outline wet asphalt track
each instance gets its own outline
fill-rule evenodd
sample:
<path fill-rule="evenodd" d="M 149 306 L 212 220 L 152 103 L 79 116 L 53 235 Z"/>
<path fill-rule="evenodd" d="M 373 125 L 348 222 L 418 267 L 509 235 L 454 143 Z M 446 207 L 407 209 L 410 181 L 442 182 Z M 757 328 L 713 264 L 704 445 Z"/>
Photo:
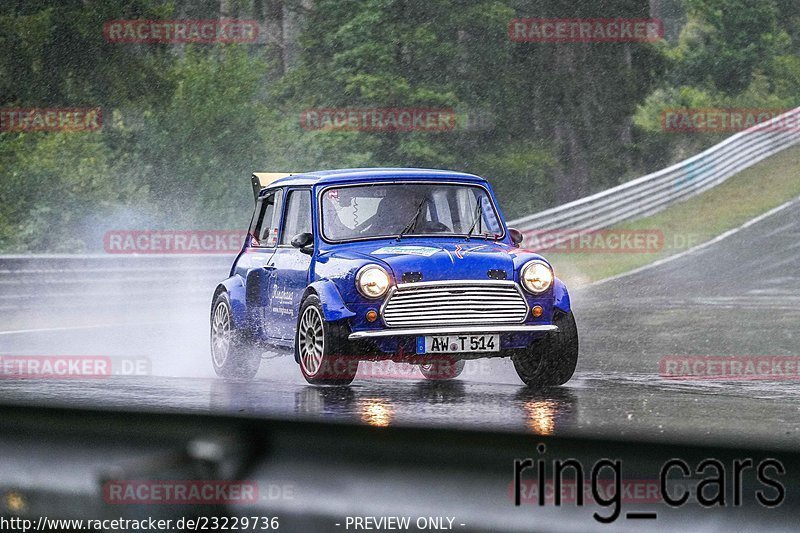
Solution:
<path fill-rule="evenodd" d="M 76 380 L 4 379 L 0 384 L 3 402 L 114 407 L 161 411 L 215 411 L 263 414 L 285 418 L 306 417 L 380 425 L 395 424 L 461 427 L 556 434 L 612 435 L 742 444 L 751 442 L 795 449 L 800 441 L 800 379 L 733 381 L 670 381 L 659 376 L 659 361 L 666 356 L 800 356 L 800 201 L 717 243 L 670 262 L 618 279 L 573 292 L 573 303 L 581 337 L 581 358 L 576 375 L 567 386 L 551 391 L 529 391 L 522 386 L 508 360 L 469 362 L 461 379 L 445 384 L 430 383 L 404 373 L 400 378 L 357 379 L 349 389 L 319 389 L 307 386 L 288 356 L 265 360 L 256 382 L 231 383 L 212 377 L 207 345 L 207 306 L 188 307 L 180 316 L 129 325 L 0 334 L 0 355 L 71 354 L 150 358 L 152 375 Z M 97 324 L 110 323 L 110 316 L 98 316 Z M 386 367 L 373 367 L 378 374 L 387 371 Z"/>

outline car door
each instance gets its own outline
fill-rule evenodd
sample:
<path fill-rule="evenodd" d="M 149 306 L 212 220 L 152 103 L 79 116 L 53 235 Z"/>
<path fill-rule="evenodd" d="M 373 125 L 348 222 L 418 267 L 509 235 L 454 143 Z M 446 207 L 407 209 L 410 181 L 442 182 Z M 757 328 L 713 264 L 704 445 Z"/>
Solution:
<path fill-rule="evenodd" d="M 278 231 L 282 208 L 283 192 L 280 188 L 266 194 L 259 199 L 251 226 L 248 239 L 249 244 L 237 262 L 235 273 L 245 278 L 246 301 L 251 320 L 258 326 L 258 334 L 262 337 L 267 337 L 268 331 L 266 325 L 270 323 L 269 286 L 274 269 L 274 257 L 278 242 Z"/>
<path fill-rule="evenodd" d="M 284 213 L 279 242 L 273 260 L 275 266 L 270 289 L 270 300 L 273 322 L 269 330 L 270 338 L 283 340 L 286 345 L 293 343 L 301 298 L 309 282 L 311 259 L 310 255 L 291 245 L 292 238 L 301 233 L 312 233 L 312 206 L 311 191 L 307 189 L 292 189 L 287 192 Z"/>

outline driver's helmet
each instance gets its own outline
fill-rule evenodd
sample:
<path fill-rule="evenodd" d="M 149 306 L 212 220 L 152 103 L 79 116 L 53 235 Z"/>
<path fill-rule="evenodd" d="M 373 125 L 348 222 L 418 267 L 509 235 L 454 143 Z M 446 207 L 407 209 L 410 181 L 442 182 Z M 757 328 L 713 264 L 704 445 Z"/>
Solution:
<path fill-rule="evenodd" d="M 425 196 L 411 187 L 404 187 L 401 189 L 395 189 L 394 193 L 383 198 L 378 205 L 377 214 L 381 224 L 386 229 L 388 233 L 399 233 L 409 222 Z"/>

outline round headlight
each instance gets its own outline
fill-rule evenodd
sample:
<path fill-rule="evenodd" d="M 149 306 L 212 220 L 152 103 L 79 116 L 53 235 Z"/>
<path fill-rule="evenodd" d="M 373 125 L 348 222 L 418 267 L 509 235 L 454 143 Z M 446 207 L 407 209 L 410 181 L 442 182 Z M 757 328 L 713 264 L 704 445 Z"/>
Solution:
<path fill-rule="evenodd" d="M 360 293 L 367 298 L 379 298 L 385 295 L 389 288 L 391 283 L 388 273 L 381 267 L 377 265 L 368 265 L 361 268 L 357 274 L 356 279 L 356 285 Z"/>
<path fill-rule="evenodd" d="M 552 285 L 554 277 L 551 268 L 546 264 L 540 261 L 531 261 L 524 266 L 521 272 L 521 281 L 526 290 L 534 294 L 539 294 L 545 292 Z"/>

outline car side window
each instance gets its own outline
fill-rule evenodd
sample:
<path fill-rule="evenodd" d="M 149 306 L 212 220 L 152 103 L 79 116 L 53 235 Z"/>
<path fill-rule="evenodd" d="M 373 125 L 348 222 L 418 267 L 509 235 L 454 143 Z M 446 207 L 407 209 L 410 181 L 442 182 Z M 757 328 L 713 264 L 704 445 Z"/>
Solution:
<path fill-rule="evenodd" d="M 273 193 L 266 195 L 262 200 L 262 210 L 254 234 L 260 246 L 265 247 L 271 247 L 277 245 L 278 230 L 283 194 L 282 190 L 278 190 Z"/>
<path fill-rule="evenodd" d="M 301 233 L 312 233 L 311 200 L 311 195 L 309 190 L 295 190 L 290 192 L 287 198 L 283 229 L 280 244 L 282 245 L 291 244 L 293 237 Z"/>

